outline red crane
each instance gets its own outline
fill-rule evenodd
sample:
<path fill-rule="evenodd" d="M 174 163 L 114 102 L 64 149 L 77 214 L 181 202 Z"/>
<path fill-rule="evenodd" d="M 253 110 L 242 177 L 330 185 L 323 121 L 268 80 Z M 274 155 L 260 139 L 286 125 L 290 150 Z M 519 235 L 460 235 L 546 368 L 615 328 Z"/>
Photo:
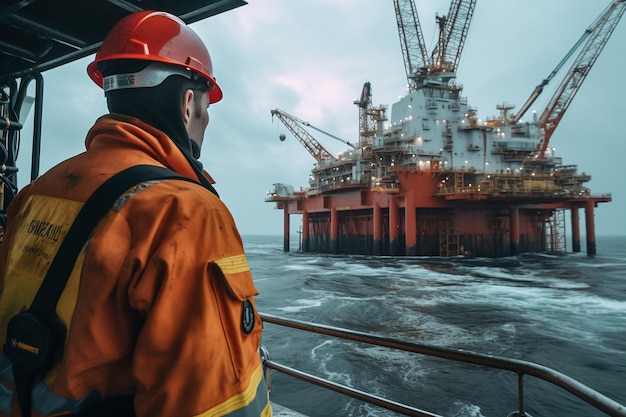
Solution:
<path fill-rule="evenodd" d="M 543 159 L 551 137 L 563 116 L 614 30 L 626 9 L 626 0 L 614 0 L 589 27 L 581 39 L 587 39 L 580 52 L 548 104 L 539 118 L 539 126 L 543 129 L 544 134 L 538 146 L 536 158 Z M 544 84 L 540 84 L 535 90 L 529 99 L 532 103 L 540 91 Z M 526 111 L 530 104 L 525 104 L 522 110 Z"/>

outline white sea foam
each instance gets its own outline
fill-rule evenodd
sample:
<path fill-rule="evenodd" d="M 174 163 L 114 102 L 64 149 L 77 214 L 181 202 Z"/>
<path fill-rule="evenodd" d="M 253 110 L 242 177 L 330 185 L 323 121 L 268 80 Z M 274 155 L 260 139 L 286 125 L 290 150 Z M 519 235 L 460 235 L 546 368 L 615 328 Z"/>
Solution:
<path fill-rule="evenodd" d="M 479 406 L 456 401 L 454 405 L 457 410 L 453 416 L 456 417 L 484 417 Z"/>
<path fill-rule="evenodd" d="M 277 308 L 277 310 L 287 312 L 298 312 L 307 309 L 318 307 L 322 305 L 324 299 L 298 299 L 293 302 L 297 305 L 284 306 L 284 307 Z"/>

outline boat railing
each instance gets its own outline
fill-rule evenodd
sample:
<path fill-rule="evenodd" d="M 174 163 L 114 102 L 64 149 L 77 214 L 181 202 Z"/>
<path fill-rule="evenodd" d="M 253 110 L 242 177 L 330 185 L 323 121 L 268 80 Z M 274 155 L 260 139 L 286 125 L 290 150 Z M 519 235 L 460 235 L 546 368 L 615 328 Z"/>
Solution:
<path fill-rule="evenodd" d="M 531 362 L 460 350 L 407 342 L 357 331 L 281 317 L 268 314 L 260 314 L 263 322 L 338 338 L 393 349 L 469 364 L 512 372 L 517 375 L 518 410 L 510 413 L 508 417 L 531 417 L 525 410 L 524 389 L 525 376 L 530 376 L 540 379 L 564 390 L 584 401 L 592 407 L 612 417 L 626 417 L 626 406 L 621 404 L 564 374 L 548 367 Z M 374 405 L 410 416 L 425 417 L 443 417 L 436 414 L 340 384 L 319 377 L 290 367 L 275 361 L 267 353 L 263 360 L 265 369 L 273 370 Z"/>

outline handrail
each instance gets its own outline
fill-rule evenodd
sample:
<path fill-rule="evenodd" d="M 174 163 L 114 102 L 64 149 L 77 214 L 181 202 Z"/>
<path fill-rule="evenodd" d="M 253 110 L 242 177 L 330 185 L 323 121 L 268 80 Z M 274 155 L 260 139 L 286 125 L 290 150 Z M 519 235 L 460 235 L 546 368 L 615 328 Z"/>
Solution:
<path fill-rule="evenodd" d="M 612 417 L 626 417 L 626 407 L 572 378 L 551 368 L 530 362 L 454 349 L 436 347 L 427 345 L 400 341 L 396 339 L 378 336 L 362 332 L 281 317 L 269 314 L 260 314 L 263 321 L 269 323 L 339 338 L 450 360 L 513 372 L 518 375 L 518 393 L 519 409 L 516 415 L 520 417 L 527 416 L 525 412 L 523 379 L 524 375 L 534 376 L 561 388 L 581 399 L 590 405 Z M 395 408 L 398 404 L 362 392 L 354 389 L 327 381 L 281 365 L 268 359 L 264 361 L 265 366 L 290 375 L 364 401 L 413 416 L 437 416 L 430 413 L 400 404 L 404 409 Z"/>

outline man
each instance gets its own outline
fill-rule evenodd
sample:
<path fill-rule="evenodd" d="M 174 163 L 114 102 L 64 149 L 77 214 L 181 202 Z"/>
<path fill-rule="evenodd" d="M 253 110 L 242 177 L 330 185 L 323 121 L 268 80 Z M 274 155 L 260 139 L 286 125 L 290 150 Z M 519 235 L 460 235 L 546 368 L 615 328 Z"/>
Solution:
<path fill-rule="evenodd" d="M 0 305 L 0 330 L 5 333 L 9 319 L 30 304 L 67 230 L 85 201 L 106 179 L 128 167 L 144 164 L 166 167 L 198 183 L 179 180 L 150 181 L 130 189 L 99 223 L 79 257 L 57 306 L 57 314 L 68 331 L 62 359 L 42 380 L 38 380 L 32 392 L 32 415 L 36 417 L 77 413 L 84 409 L 107 410 L 111 416 L 135 415 L 140 417 L 231 416 L 272 416 L 258 352 L 262 327 L 253 299 L 256 293 L 239 234 L 229 211 L 220 200 L 198 158 L 208 120 L 208 107 L 223 97 L 214 77 L 210 55 L 200 38 L 178 18 L 167 13 L 146 11 L 126 16 L 109 32 L 87 73 L 104 90 L 110 113 L 98 119 L 86 137 L 86 151 L 56 166 L 21 191 L 8 208 L 8 226 L 0 250 L 0 283 L 3 289 Z M 0 354 L 0 416 L 22 416 L 14 391 L 12 366 L 6 356 Z"/>

